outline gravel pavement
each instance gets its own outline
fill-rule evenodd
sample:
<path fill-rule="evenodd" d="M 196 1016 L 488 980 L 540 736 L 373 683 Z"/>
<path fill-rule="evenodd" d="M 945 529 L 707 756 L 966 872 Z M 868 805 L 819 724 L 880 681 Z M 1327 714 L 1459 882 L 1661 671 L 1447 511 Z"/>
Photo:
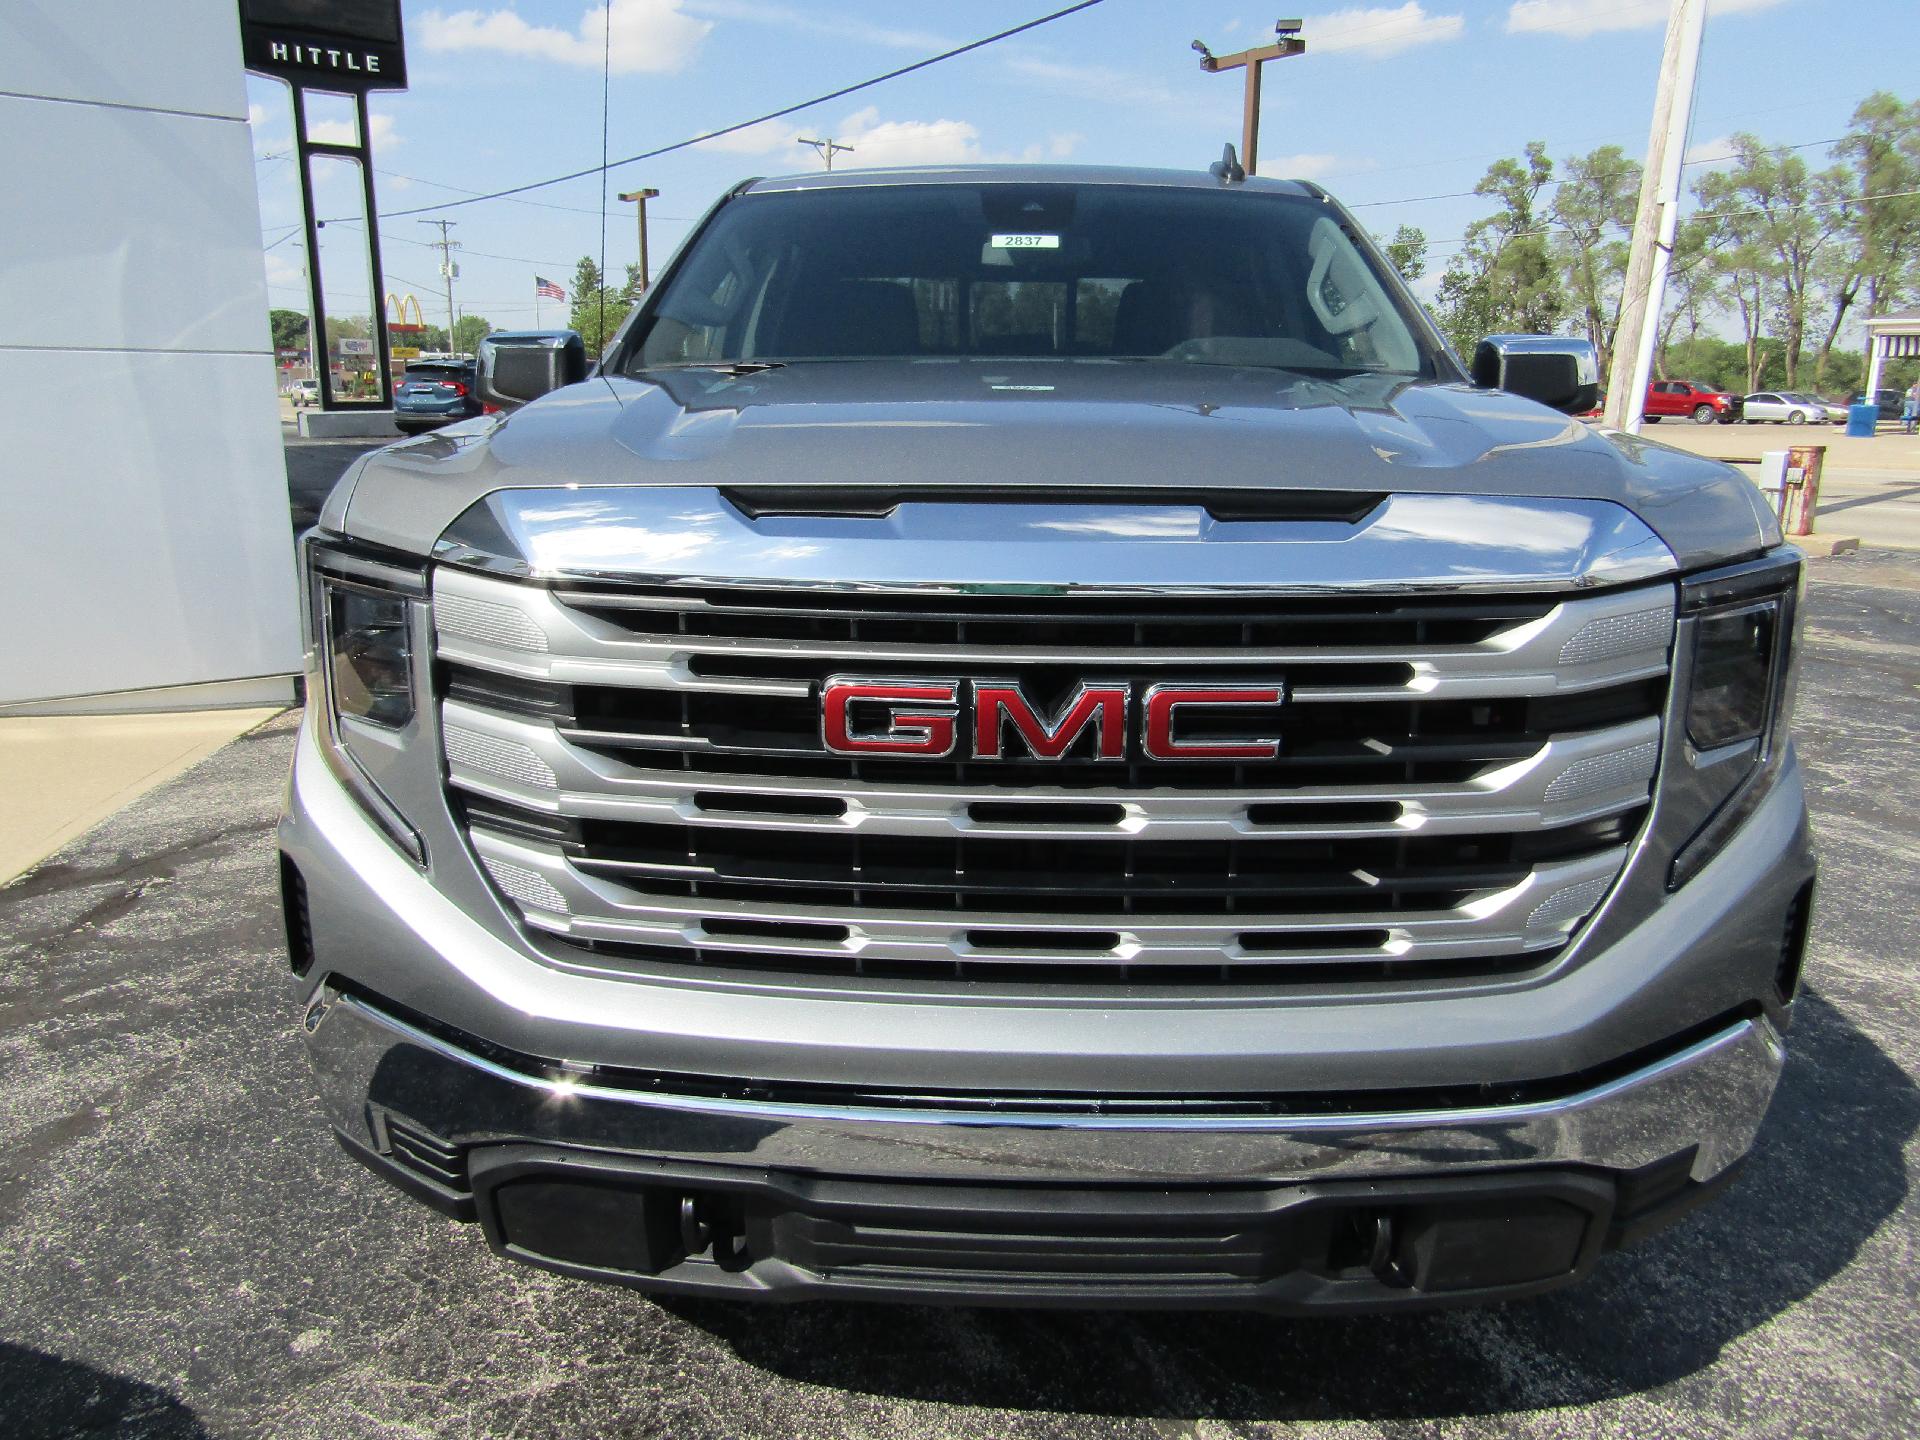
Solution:
<path fill-rule="evenodd" d="M 1872 552 L 1818 563 L 1799 717 L 1825 867 L 1812 953 L 1783 1089 L 1744 1178 L 1724 1198 L 1642 1249 L 1609 1258 L 1585 1286 L 1483 1312 L 1341 1320 L 660 1304 L 623 1290 L 570 1281 L 496 1260 L 475 1230 L 442 1220 L 349 1162 L 319 1120 L 283 979 L 271 828 L 292 743 L 292 716 L 268 724 L 118 816 L 0 894 L 0 1436 L 190 1437 L 829 1437 L 1630 1436 L 1909 1436 L 1920 1432 L 1914 1134 L 1920 1123 L 1920 1012 L 1913 978 L 1920 871 L 1914 735 L 1920 728 L 1920 556 Z"/>

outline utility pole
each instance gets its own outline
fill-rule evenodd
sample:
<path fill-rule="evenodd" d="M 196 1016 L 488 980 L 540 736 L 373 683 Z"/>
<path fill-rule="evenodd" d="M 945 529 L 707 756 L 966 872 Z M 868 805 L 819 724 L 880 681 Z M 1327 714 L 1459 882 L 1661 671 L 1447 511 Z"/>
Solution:
<path fill-rule="evenodd" d="M 817 139 L 798 137 L 796 142 L 813 147 L 820 155 L 824 162 L 826 170 L 830 173 L 833 167 L 833 157 L 835 153 L 853 153 L 854 147 L 837 143 L 833 138 Z"/>
<path fill-rule="evenodd" d="M 1647 156 L 1630 247 L 1629 263 L 1609 375 L 1603 422 L 1609 428 L 1639 432 L 1658 338 L 1661 305 L 1678 224 L 1682 166 L 1703 35 L 1707 0 L 1672 0 Z"/>
<path fill-rule="evenodd" d="M 1306 51 L 1306 42 L 1300 35 L 1302 20 L 1282 19 L 1275 23 L 1276 42 L 1269 45 L 1250 49 L 1227 56 L 1215 57 L 1201 40 L 1194 40 L 1191 47 L 1200 54 L 1202 69 L 1211 74 L 1239 68 L 1245 70 L 1245 88 L 1243 110 L 1243 133 L 1240 160 L 1246 175 L 1256 174 L 1258 132 L 1262 66 L 1268 61 L 1300 55 Z"/>
<path fill-rule="evenodd" d="M 452 259 L 452 251 L 461 248 L 461 243 L 448 238 L 448 229 L 458 223 L 439 219 L 418 221 L 423 225 L 431 225 L 440 227 L 441 239 L 434 243 L 441 251 L 442 256 L 440 272 L 446 283 L 447 320 L 447 343 L 450 351 L 453 345 L 453 333 L 455 321 L 455 312 L 453 296 L 453 281 L 459 274 L 458 264 Z"/>
<path fill-rule="evenodd" d="M 638 254 L 640 274 L 640 286 L 643 291 L 650 284 L 649 274 L 648 239 L 646 216 L 646 203 L 648 199 L 657 197 L 660 193 L 657 188 L 643 188 L 636 191 L 618 194 L 619 201 L 637 204 L 638 244 Z"/>

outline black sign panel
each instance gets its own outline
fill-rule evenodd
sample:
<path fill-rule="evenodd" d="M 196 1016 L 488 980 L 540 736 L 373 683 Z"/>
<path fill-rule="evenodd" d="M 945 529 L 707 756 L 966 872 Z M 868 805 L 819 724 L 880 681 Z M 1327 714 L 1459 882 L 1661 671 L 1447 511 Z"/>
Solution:
<path fill-rule="evenodd" d="M 406 68 L 399 0 L 239 0 L 245 68 L 253 72 L 277 76 L 313 88 L 351 93 L 406 88 Z"/>

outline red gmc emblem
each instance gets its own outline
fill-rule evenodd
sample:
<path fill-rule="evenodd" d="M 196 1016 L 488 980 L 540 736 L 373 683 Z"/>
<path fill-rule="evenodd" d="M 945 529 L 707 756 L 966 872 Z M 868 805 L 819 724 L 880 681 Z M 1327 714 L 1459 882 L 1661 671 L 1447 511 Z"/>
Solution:
<path fill-rule="evenodd" d="M 965 737 L 971 759 L 1004 760 L 1014 739 L 1035 759 L 1057 761 L 1086 736 L 1084 752 L 1101 761 L 1124 761 L 1128 756 L 1128 731 L 1134 723 L 1134 686 L 1124 681 L 1084 681 L 1050 715 L 1035 707 L 1015 681 L 927 679 L 900 680 L 833 675 L 822 688 L 822 740 L 827 750 L 840 755 L 942 758 L 954 755 Z M 1139 724 L 1141 753 L 1156 761 L 1274 759 L 1281 748 L 1278 738 L 1211 736 L 1181 739 L 1180 720 L 1206 708 L 1280 707 L 1285 701 L 1282 685 L 1231 686 L 1164 682 L 1140 689 Z"/>

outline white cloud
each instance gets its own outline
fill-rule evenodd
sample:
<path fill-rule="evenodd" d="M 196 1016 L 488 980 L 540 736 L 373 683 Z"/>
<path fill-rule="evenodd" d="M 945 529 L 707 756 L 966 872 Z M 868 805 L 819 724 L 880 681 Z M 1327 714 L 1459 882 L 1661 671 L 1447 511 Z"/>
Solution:
<path fill-rule="evenodd" d="M 802 130 L 779 122 L 769 121 L 702 142 L 695 148 L 723 153 L 753 155 L 778 153 L 782 151 L 793 152 Z"/>
<path fill-rule="evenodd" d="M 307 127 L 309 143 L 351 145 L 356 142 L 356 126 L 352 120 L 327 120 L 323 121 L 310 121 Z M 376 150 L 390 150 L 402 143 L 396 132 L 392 115 L 383 112 L 369 112 L 369 145 Z"/>
<path fill-rule="evenodd" d="M 256 103 L 249 103 L 247 117 L 249 125 L 256 129 L 260 128 L 266 121 L 267 113 L 263 105 Z"/>
<path fill-rule="evenodd" d="M 836 132 L 836 137 L 855 146 L 861 166 L 887 166 L 966 163 L 983 159 L 978 128 L 966 121 L 947 119 L 928 121 L 881 121 L 877 107 L 869 107 L 850 117 Z"/>
<path fill-rule="evenodd" d="M 1091 102 L 1123 105 L 1134 109 L 1177 110 L 1239 115 L 1238 91 L 1228 106 L 1226 94 L 1214 85 L 1201 83 L 1205 79 L 1195 66 L 1195 83 L 1177 88 L 1154 78 L 1096 64 L 1064 63 L 1029 54 L 1009 57 L 1002 60 L 1002 70 L 1055 95 Z"/>
<path fill-rule="evenodd" d="M 1044 144 L 1029 145 L 1022 151 L 1021 158 L 1029 162 L 1048 161 L 1063 161 L 1069 159 L 1084 141 L 1086 136 L 1078 132 L 1057 132 L 1049 135 Z"/>
<path fill-rule="evenodd" d="M 1260 155 L 1259 170 L 1262 175 L 1278 178 L 1310 180 L 1320 179 L 1337 172 L 1350 172 L 1359 167 L 1343 163 L 1337 155 L 1330 153 L 1298 153 L 1278 156 Z"/>
<path fill-rule="evenodd" d="M 1690 164 L 1703 164 L 1723 162 L 1734 157 L 1734 141 L 1730 135 L 1721 135 L 1713 138 L 1697 142 L 1686 151 L 1683 159 Z"/>
<path fill-rule="evenodd" d="M 291 256 L 283 252 L 285 247 L 267 251 L 265 255 L 267 284 L 277 287 L 299 287 L 305 285 L 305 269 L 297 257 L 298 252 Z"/>
<path fill-rule="evenodd" d="M 812 150 L 799 144 L 800 135 L 831 139 L 854 148 L 851 158 L 836 158 L 836 165 L 862 167 L 970 163 L 990 158 L 983 151 L 977 126 L 959 119 L 882 121 L 877 107 L 870 106 L 844 118 L 836 125 L 799 127 L 771 121 L 705 143 L 700 147 L 736 154 L 764 154 L 789 157 L 795 169 L 808 168 L 816 158 Z M 1078 143 L 1079 136 L 1063 135 L 1052 137 L 1048 145 L 1064 147 L 1055 153 L 1067 153 Z"/>
<path fill-rule="evenodd" d="M 871 106 L 843 118 L 838 124 L 795 126 L 771 121 L 703 143 L 699 148 L 725 153 L 782 157 L 793 171 L 813 168 L 819 162 L 815 151 L 799 142 L 802 134 L 854 147 L 851 156 L 836 155 L 835 164 L 841 168 L 982 163 L 1015 160 L 1031 163 L 1067 160 L 1086 139 L 1080 132 L 1054 132 L 1014 153 L 990 152 L 983 147 L 978 128 L 970 122 L 954 119 L 920 120 L 882 120 L 877 106 Z"/>
<path fill-rule="evenodd" d="M 1506 29 L 1510 32 L 1556 33 L 1580 39 L 1596 33 L 1665 26 L 1671 9 L 1668 0 L 1563 0 L 1513 0 L 1508 13 Z M 1787 0 L 1708 0 L 1708 15 L 1716 16 L 1771 9 Z"/>
<path fill-rule="evenodd" d="M 842 38 L 887 48 L 934 51 L 950 48 L 955 42 L 951 39 L 932 32 L 877 25 L 856 19 L 828 14 L 809 14 L 795 7 L 766 0 L 684 0 L 692 14 L 723 19 L 738 20 Z"/>
<path fill-rule="evenodd" d="M 1398 6 L 1352 7 L 1304 19 L 1303 33 L 1310 54 L 1353 53 L 1378 59 L 1455 40 L 1463 35 L 1466 22 L 1461 14 L 1431 14 L 1419 0 L 1410 0 Z"/>
<path fill-rule="evenodd" d="M 491 11 L 427 12 L 420 18 L 418 32 L 422 46 L 429 51 L 488 51 L 599 70 L 603 64 L 603 45 L 611 44 L 607 59 L 613 73 L 662 73 L 680 70 L 713 25 L 682 12 L 680 0 L 611 0 L 611 35 L 608 31 L 609 5 L 597 5 L 587 8 L 574 31 L 529 23 L 510 7 Z"/>

